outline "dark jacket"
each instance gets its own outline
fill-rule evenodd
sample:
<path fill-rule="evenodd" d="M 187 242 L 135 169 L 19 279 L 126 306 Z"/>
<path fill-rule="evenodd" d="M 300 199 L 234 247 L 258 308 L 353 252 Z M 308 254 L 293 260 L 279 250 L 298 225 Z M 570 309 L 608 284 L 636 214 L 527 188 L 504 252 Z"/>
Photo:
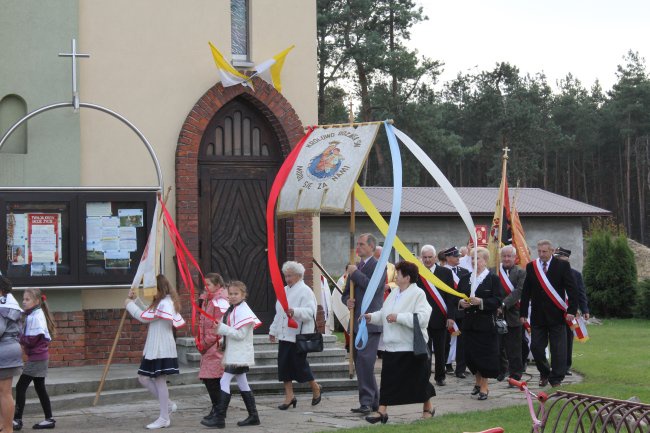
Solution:
<path fill-rule="evenodd" d="M 447 307 L 447 316 L 445 316 L 429 292 L 425 287 L 421 275 L 416 284 L 425 292 L 428 301 L 432 309 L 428 325 L 428 329 L 442 329 L 446 328 L 446 319 L 454 319 L 457 306 L 457 300 L 458 298 L 441 290 L 438 290 L 440 293 L 444 302 Z M 453 289 L 454 285 L 452 271 L 449 269 L 436 265 L 433 274 L 443 282 Z"/>
<path fill-rule="evenodd" d="M 528 318 L 528 307 L 531 306 L 531 313 L 530 322 L 532 326 L 551 326 L 564 323 L 564 313 L 561 309 L 557 307 L 541 286 L 534 269 L 535 261 L 532 261 L 526 265 L 526 276 L 522 292 L 520 312 L 520 317 Z M 557 292 L 560 297 L 564 299 L 568 294 L 568 309 L 567 313 L 575 315 L 577 310 L 577 297 L 575 281 L 569 263 L 553 257 L 548 266 L 546 277 Z"/>
<path fill-rule="evenodd" d="M 454 296 L 454 305 L 456 310 L 454 314 L 454 318 L 457 322 L 461 322 L 465 314 L 465 310 L 458 309 L 458 302 L 460 298 Z M 462 278 L 465 276 L 471 275 L 471 272 L 467 269 L 458 265 L 456 268 L 458 278 Z M 459 282 L 459 288 L 460 286 L 460 280 Z M 457 291 L 461 291 L 458 288 Z"/>
<path fill-rule="evenodd" d="M 520 314 L 519 303 L 524 282 L 526 275 L 526 271 L 515 265 L 508 271 L 508 276 L 514 288 L 511 294 L 506 296 L 503 301 L 505 305 L 504 317 L 509 327 L 516 327 L 521 326 L 520 320 Z M 504 295 L 506 293 L 504 288 Z"/>
<path fill-rule="evenodd" d="M 341 299 L 345 305 L 350 297 L 350 281 L 354 282 L 354 296 L 355 300 L 354 317 L 355 323 L 358 323 L 361 308 L 362 300 L 368 287 L 368 284 L 377 264 L 377 260 L 373 257 L 370 257 L 361 270 L 358 269 L 349 276 L 346 280 L 346 284 Z M 386 279 L 386 270 L 384 270 L 382 278 L 379 280 L 378 287 L 370 304 L 367 312 L 372 313 L 380 310 L 383 304 L 383 289 Z M 377 325 L 368 324 L 367 329 L 369 333 L 382 333 L 382 327 Z M 355 325 L 355 333 L 358 328 Z"/>
<path fill-rule="evenodd" d="M 571 271 L 576 283 L 577 295 L 578 308 L 582 314 L 589 314 L 588 300 L 585 287 L 582 276 L 580 272 L 572 268 Z"/>
<path fill-rule="evenodd" d="M 490 272 L 478 286 L 474 295 L 483 300 L 483 306 L 482 310 L 479 306 L 474 306 L 464 310 L 465 312 L 462 329 L 466 331 L 483 332 L 496 332 L 495 322 L 497 309 L 499 308 L 505 295 L 499 279 L 494 273 Z M 459 291 L 469 296 L 471 292 L 471 283 L 470 279 L 471 275 L 467 274 L 462 277 L 458 287 Z"/>

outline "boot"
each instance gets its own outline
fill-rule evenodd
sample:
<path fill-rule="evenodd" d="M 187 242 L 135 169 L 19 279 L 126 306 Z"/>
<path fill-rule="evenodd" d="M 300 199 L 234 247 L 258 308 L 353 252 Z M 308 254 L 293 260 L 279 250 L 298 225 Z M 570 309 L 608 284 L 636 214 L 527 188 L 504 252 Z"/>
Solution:
<path fill-rule="evenodd" d="M 208 420 L 214 417 L 217 411 L 218 406 L 217 404 L 213 404 L 210 413 L 202 418 L 204 419 L 202 420 Z"/>
<path fill-rule="evenodd" d="M 202 420 L 201 424 L 207 427 L 216 428 L 225 428 L 225 420 L 227 411 L 231 398 L 231 394 L 221 391 L 221 395 L 220 399 L 215 415 L 211 418 L 207 420 Z"/>
<path fill-rule="evenodd" d="M 260 425 L 260 421 L 256 407 L 255 399 L 252 391 L 242 391 L 241 394 L 242 397 L 249 415 L 246 419 L 237 423 L 238 426 L 245 426 Z"/>

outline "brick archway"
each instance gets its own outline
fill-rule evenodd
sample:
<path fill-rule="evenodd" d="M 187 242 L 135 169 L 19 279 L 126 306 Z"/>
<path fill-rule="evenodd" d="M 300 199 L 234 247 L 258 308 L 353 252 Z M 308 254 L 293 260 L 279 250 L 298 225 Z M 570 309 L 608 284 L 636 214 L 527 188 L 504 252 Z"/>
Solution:
<path fill-rule="evenodd" d="M 175 164 L 176 220 L 179 231 L 191 253 L 197 258 L 199 253 L 199 179 L 198 166 L 200 143 L 209 122 L 221 108 L 236 97 L 242 97 L 248 100 L 266 116 L 279 140 L 283 156 L 286 158 L 291 149 L 304 136 L 304 129 L 301 121 L 290 103 L 268 83 L 258 78 L 254 78 L 253 83 L 255 90 L 239 85 L 225 88 L 219 83 L 210 88 L 197 102 L 191 110 L 183 123 L 177 144 Z M 312 261 L 313 249 L 311 219 L 307 217 L 296 217 L 289 220 L 286 232 L 287 258 L 301 262 L 306 268 L 305 280 L 310 281 L 312 273 Z M 189 294 L 183 289 L 181 296 L 185 305 L 189 303 Z"/>

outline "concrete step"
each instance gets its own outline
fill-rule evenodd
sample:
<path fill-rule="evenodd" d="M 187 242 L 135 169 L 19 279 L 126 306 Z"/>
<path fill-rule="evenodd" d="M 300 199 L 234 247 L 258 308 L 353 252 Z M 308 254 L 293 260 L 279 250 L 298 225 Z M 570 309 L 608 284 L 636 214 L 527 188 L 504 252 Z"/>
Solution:
<path fill-rule="evenodd" d="M 83 408 L 92 406 L 96 392 L 82 392 L 50 396 L 53 411 L 55 418 L 58 411 Z M 102 392 L 98 405 L 122 404 L 153 399 L 148 391 L 138 385 L 137 389 L 109 390 Z M 342 378 L 316 378 L 323 388 L 324 393 L 330 392 L 356 390 L 358 385 L 356 379 Z M 203 395 L 207 393 L 203 384 L 195 384 L 173 385 L 169 386 L 170 399 Z M 263 380 L 261 381 L 248 381 L 255 394 L 282 394 L 284 385 L 276 380 Z M 25 415 L 42 414 L 42 409 L 37 398 L 28 398 L 26 402 Z M 294 384 L 294 388 L 297 393 L 307 393 L 309 399 L 311 392 L 308 384 Z M 231 388 L 234 392 L 238 392 L 236 382 L 232 381 Z"/>
<path fill-rule="evenodd" d="M 88 393 L 95 393 L 99 386 L 101 375 L 100 371 L 94 376 L 86 377 L 68 380 L 46 380 L 48 394 L 52 397 Z M 119 372 L 115 375 L 109 374 L 104 384 L 103 391 L 122 391 L 142 388 L 137 379 L 137 366 L 133 365 L 129 370 Z M 348 362 L 333 362 L 317 363 L 309 363 L 317 380 L 324 379 L 335 379 L 348 377 Z M 271 382 L 277 380 L 277 366 L 275 362 L 269 365 L 253 365 L 247 375 L 250 382 Z M 168 376 L 168 382 L 170 386 L 178 386 L 199 384 L 198 369 L 182 367 L 180 374 Z M 27 398 L 35 398 L 36 394 L 32 385 L 27 392 Z"/>

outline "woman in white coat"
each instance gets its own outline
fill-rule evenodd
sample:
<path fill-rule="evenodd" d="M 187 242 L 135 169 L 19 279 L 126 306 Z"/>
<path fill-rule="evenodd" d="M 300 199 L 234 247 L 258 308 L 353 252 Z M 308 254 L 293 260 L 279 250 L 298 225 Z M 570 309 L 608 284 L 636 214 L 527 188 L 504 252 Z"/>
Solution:
<path fill-rule="evenodd" d="M 315 380 L 307 359 L 307 354 L 297 354 L 295 340 L 297 334 L 314 332 L 316 311 L 316 299 L 310 287 L 305 284 L 303 280 L 305 269 L 303 265 L 294 261 L 288 261 L 283 264 L 282 269 L 287 285 L 285 289 L 289 309 L 285 312 L 280 303 L 276 301 L 276 314 L 269 330 L 269 337 L 271 342 L 279 341 L 278 356 L 278 380 L 284 383 L 285 397 L 284 403 L 277 407 L 281 410 L 286 410 L 291 406 L 296 407 L 297 400 L 294 394 L 292 380 L 300 383 L 309 382 L 313 394 L 311 405 L 315 406 L 321 402 L 321 387 Z M 297 329 L 288 327 L 288 318 L 292 318 L 299 324 Z"/>
<path fill-rule="evenodd" d="M 415 332 L 421 333 L 425 343 L 428 339 L 427 327 L 432 309 L 427 300 L 424 292 L 416 284 L 419 273 L 416 265 L 402 260 L 395 267 L 397 272 L 396 277 L 397 288 L 394 288 L 386 299 L 380 311 L 365 314 L 364 318 L 369 323 L 383 325 L 383 339 L 385 346 L 382 363 L 379 408 L 376 416 L 367 416 L 366 420 L 373 424 L 379 422 L 386 423 L 388 419 L 387 406 L 417 403 L 423 403 L 423 418 L 432 418 L 434 411 L 430 398 L 435 395 L 434 386 L 430 383 L 431 367 L 430 357 L 426 355 L 414 355 L 414 338 Z M 418 327 L 414 327 L 414 315 L 417 315 Z"/>

